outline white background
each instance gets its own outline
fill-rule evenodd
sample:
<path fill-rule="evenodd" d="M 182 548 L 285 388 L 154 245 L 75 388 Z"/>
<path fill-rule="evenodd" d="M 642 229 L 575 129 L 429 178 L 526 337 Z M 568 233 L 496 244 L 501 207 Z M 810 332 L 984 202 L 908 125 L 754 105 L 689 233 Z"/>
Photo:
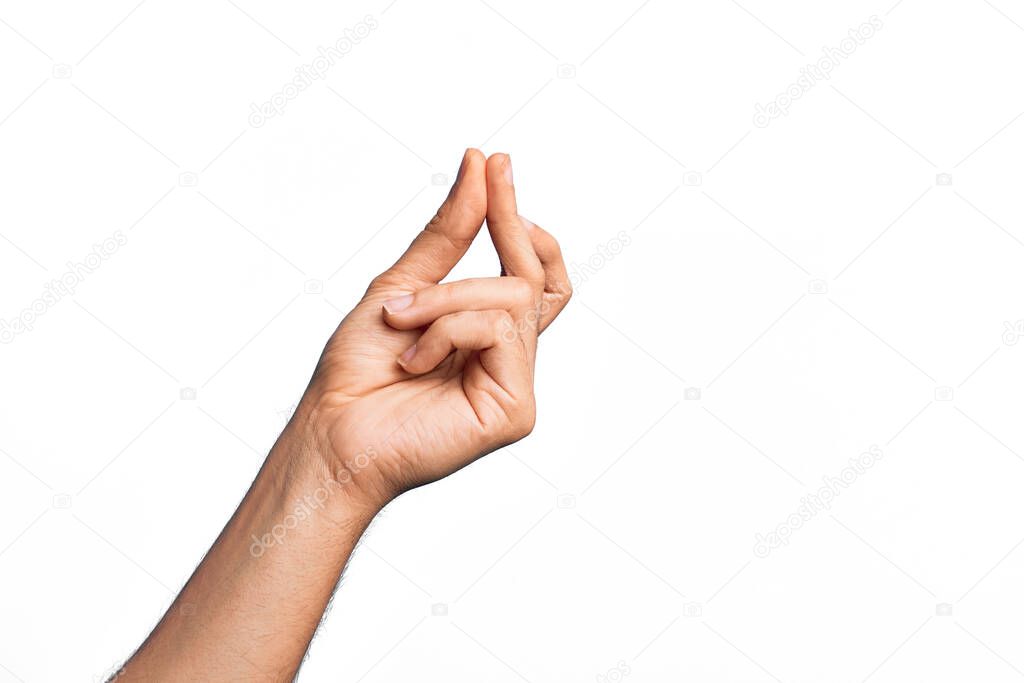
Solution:
<path fill-rule="evenodd" d="M 0 349 L 0 680 L 97 680 L 131 652 L 157 620 L 227 519 L 299 397 L 324 341 L 372 276 L 389 264 L 440 204 L 465 146 L 512 153 L 522 213 L 557 234 L 577 279 L 578 297 L 541 342 L 538 427 L 532 436 L 439 483 L 404 496 L 381 515 L 356 553 L 300 677 L 309 681 L 666 681 L 1014 681 L 1024 678 L 1024 540 L 1022 392 L 1024 313 L 1023 119 L 1024 8 L 1010 0 L 863 2 L 514 2 L 510 0 L 315 2 L 129 0 L 108 3 L 0 2 L 0 320 L 15 319 L 100 242 L 120 231 L 127 242 Z M 267 101 L 305 64 L 369 15 L 376 27 L 318 81 L 260 127 L 249 126 L 250 105 Z M 874 444 L 884 456 L 764 559 L 754 555 L 755 534 L 773 531 L 813 492 Z M 768 102 L 874 14 L 883 26 L 767 127 L 754 126 L 755 104 Z M 456 274 L 493 274 L 497 261 L 483 239 Z"/>

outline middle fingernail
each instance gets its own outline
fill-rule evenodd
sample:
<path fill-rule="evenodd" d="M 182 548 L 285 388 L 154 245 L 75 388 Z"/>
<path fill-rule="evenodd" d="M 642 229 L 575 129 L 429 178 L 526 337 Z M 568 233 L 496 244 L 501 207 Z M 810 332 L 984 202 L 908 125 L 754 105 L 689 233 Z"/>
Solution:
<path fill-rule="evenodd" d="M 407 294 L 384 301 L 383 306 L 386 312 L 391 313 L 396 313 L 406 309 L 412 304 L 413 298 L 413 294 Z"/>
<path fill-rule="evenodd" d="M 504 169 L 504 177 L 508 184 L 513 186 L 513 173 L 511 159 L 510 155 L 506 155 L 506 159 Z"/>

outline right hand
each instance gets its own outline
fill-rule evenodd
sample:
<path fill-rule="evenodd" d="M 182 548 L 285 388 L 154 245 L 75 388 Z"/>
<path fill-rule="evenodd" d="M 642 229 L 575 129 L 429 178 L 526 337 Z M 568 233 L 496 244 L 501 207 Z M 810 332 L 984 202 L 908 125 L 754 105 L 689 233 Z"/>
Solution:
<path fill-rule="evenodd" d="M 538 334 L 559 315 L 572 293 L 558 243 L 551 235 L 518 215 L 509 156 L 499 153 L 487 159 L 476 149 L 466 151 L 456 182 L 443 205 L 405 253 L 391 268 L 373 280 L 360 303 L 346 316 L 326 346 L 297 415 L 304 416 L 330 474 L 355 483 L 355 490 L 379 506 L 406 490 L 442 478 L 491 451 L 528 435 L 535 423 L 533 376 Z M 502 276 L 438 284 L 466 252 L 485 219 L 502 267 Z"/>

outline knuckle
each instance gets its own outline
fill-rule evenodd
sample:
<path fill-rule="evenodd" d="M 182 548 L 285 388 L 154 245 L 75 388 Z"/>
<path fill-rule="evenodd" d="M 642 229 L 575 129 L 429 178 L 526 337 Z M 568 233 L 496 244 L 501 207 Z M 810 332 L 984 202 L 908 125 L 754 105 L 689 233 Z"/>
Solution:
<path fill-rule="evenodd" d="M 514 324 L 514 320 L 510 313 L 501 309 L 500 311 L 494 311 L 491 315 L 491 321 L 494 328 L 500 331 L 510 327 Z"/>
<path fill-rule="evenodd" d="M 387 289 L 392 287 L 395 279 L 390 270 L 382 273 L 373 278 L 369 284 L 366 292 L 372 292 Z"/>
<path fill-rule="evenodd" d="M 509 342 L 513 341 L 517 336 L 515 328 L 515 322 L 512 316 L 506 311 L 494 311 L 491 315 L 491 327 L 494 338 Z"/>
<path fill-rule="evenodd" d="M 435 227 L 451 220 L 457 208 L 457 203 L 453 195 L 454 190 L 450 190 L 448 195 L 440 205 L 432 218 L 428 224 L 428 227 Z"/>
<path fill-rule="evenodd" d="M 434 324 L 440 334 L 446 337 L 451 337 L 455 330 L 456 330 L 466 322 L 466 312 L 460 312 L 452 314 L 445 315 L 438 319 Z"/>
<path fill-rule="evenodd" d="M 366 291 L 367 294 L 381 294 L 386 293 L 392 296 L 396 296 L 400 293 L 406 293 L 416 290 L 417 286 L 415 282 L 411 280 L 409 274 L 400 269 L 397 265 L 371 279 Z"/>
<path fill-rule="evenodd" d="M 482 219 L 486 212 L 486 196 L 478 196 L 474 193 L 463 193 L 449 196 L 440 206 L 425 228 L 429 232 L 444 232 L 444 226 L 472 222 Z"/>
<path fill-rule="evenodd" d="M 547 243 L 547 248 L 555 259 L 562 259 L 562 250 L 559 241 L 551 234 L 545 231 L 543 238 Z"/>
<path fill-rule="evenodd" d="M 536 406 L 534 398 L 532 394 L 527 398 L 522 400 L 514 409 L 510 425 L 511 434 L 511 438 L 515 440 L 521 439 L 530 434 L 536 426 Z"/>
<path fill-rule="evenodd" d="M 511 276 L 509 279 L 513 299 L 516 304 L 525 305 L 531 304 L 535 296 L 535 291 L 533 285 L 523 277 Z"/>
<path fill-rule="evenodd" d="M 536 289 L 543 289 L 546 279 L 546 275 L 543 266 L 538 262 L 530 265 L 527 271 L 523 273 L 524 278 Z"/>
<path fill-rule="evenodd" d="M 467 193 L 460 198 L 460 206 L 465 213 L 467 218 L 475 218 L 484 216 L 487 209 L 486 194 L 471 193 Z"/>
<path fill-rule="evenodd" d="M 424 229 L 429 232 L 436 231 L 440 226 L 446 222 L 446 219 L 450 212 L 447 201 L 441 205 L 427 224 Z"/>
<path fill-rule="evenodd" d="M 438 298 L 438 302 L 447 308 L 450 308 L 452 303 L 457 299 L 458 294 L 457 289 L 457 285 L 453 284 L 445 284 L 429 288 L 432 292 L 432 294 Z"/>

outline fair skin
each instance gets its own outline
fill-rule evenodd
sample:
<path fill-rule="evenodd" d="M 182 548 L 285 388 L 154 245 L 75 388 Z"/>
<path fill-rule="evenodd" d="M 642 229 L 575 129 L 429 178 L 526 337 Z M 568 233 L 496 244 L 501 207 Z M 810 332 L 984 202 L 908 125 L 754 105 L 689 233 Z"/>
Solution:
<path fill-rule="evenodd" d="M 538 334 L 561 312 L 572 293 L 557 241 L 518 214 L 509 156 L 500 153 L 486 159 L 478 150 L 466 151 L 457 179 L 445 203 L 392 268 L 373 280 L 359 304 L 346 316 L 328 342 L 295 414 L 277 441 L 243 501 L 185 587 L 143 645 L 114 677 L 118 680 L 292 680 L 354 546 L 376 513 L 402 492 L 445 477 L 491 451 L 521 439 L 532 430 L 535 418 L 533 376 Z M 439 284 L 464 254 L 485 220 L 502 268 L 502 276 Z"/>

